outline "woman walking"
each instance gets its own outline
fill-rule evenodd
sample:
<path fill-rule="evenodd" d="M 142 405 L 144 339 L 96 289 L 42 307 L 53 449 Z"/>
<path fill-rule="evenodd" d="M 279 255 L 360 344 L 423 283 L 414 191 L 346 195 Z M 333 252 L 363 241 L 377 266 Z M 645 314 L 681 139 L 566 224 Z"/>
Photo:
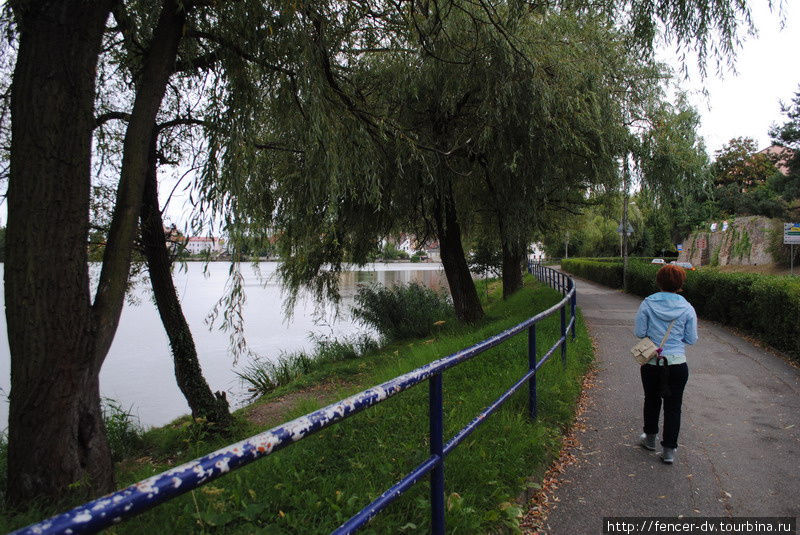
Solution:
<path fill-rule="evenodd" d="M 686 279 L 686 273 L 680 266 L 669 264 L 661 268 L 656 275 L 656 282 L 661 291 L 647 297 L 639 307 L 636 317 L 634 334 L 640 338 L 648 337 L 657 346 L 667 336 L 661 348 L 661 354 L 641 366 L 641 378 L 644 391 L 644 425 L 640 443 L 646 449 L 655 450 L 663 398 L 664 420 L 661 445 L 663 449 L 661 456 L 662 462 L 670 464 L 674 462 L 680 428 L 682 397 L 688 378 L 688 370 L 684 346 L 694 344 L 697 340 L 697 317 L 694 308 L 679 293 Z"/>

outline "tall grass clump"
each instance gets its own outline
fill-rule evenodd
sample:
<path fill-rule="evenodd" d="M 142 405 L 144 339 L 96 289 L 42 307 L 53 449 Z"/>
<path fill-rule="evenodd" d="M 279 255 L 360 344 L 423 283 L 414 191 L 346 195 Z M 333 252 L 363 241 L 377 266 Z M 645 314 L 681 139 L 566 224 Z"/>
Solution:
<path fill-rule="evenodd" d="M 102 405 L 102 415 L 106 428 L 107 436 L 113 459 L 118 461 L 138 450 L 142 442 L 142 436 L 143 430 L 138 420 L 131 409 L 126 410 L 116 401 L 110 398 L 103 398 Z"/>
<path fill-rule="evenodd" d="M 0 431 L 0 503 L 4 502 L 7 483 L 6 476 L 7 478 L 7 463 L 8 443 L 7 436 L 5 431 Z"/>
<path fill-rule="evenodd" d="M 412 282 L 406 285 L 398 285 L 388 286 L 376 284 L 360 287 L 355 297 L 355 305 L 352 309 L 352 316 L 364 324 L 375 328 L 386 341 L 391 342 L 405 339 L 426 337 L 435 331 L 438 325 L 455 317 L 452 304 L 448 296 L 442 291 L 438 292 L 416 282 Z"/>
<path fill-rule="evenodd" d="M 366 334 L 349 337 L 337 338 L 312 334 L 310 336 L 314 346 L 309 350 L 300 350 L 281 353 L 277 359 L 271 360 L 256 358 L 244 370 L 235 372 L 251 394 L 250 399 L 265 395 L 277 388 L 286 385 L 301 376 L 312 372 L 326 364 L 354 359 L 379 349 L 379 343 Z"/>

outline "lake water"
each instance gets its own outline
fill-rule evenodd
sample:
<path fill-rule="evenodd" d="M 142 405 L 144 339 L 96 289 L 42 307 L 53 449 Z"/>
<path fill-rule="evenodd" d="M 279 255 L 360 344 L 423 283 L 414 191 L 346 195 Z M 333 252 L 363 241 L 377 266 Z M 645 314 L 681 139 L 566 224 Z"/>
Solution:
<path fill-rule="evenodd" d="M 339 337 L 370 331 L 350 318 L 350 309 L 358 283 L 378 282 L 389 285 L 417 281 L 433 288 L 447 288 L 441 264 L 371 264 L 359 270 L 342 273 L 341 289 L 343 298 L 336 318 L 332 308 L 320 312 L 311 299 L 298 299 L 292 319 L 287 320 L 283 307 L 283 294 L 275 273 L 278 263 L 264 262 L 255 271 L 251 265 L 241 265 L 247 299 L 244 308 L 245 335 L 250 349 L 263 358 L 274 359 L 284 352 L 311 347 L 310 333 Z M 115 400 L 138 417 L 144 426 L 160 426 L 190 411 L 176 383 L 169 344 L 146 282 L 136 286 L 132 292 L 137 304 L 126 303 L 114 341 L 100 374 L 101 395 Z M 206 319 L 216 303 L 224 295 L 230 264 L 222 262 L 210 263 L 205 271 L 202 262 L 187 263 L 186 271 L 177 269 L 173 279 L 193 334 L 204 375 L 213 391 L 225 390 L 233 406 L 240 406 L 245 397 L 245 391 L 234 371 L 244 369 L 251 360 L 244 355 L 234 366 L 227 333 L 217 329 L 209 330 Z M 1 313 L 0 321 L 0 430 L 7 426 L 10 379 L 10 362 L 5 313 Z M 2 287 L 4 265 L 0 263 L 0 303 L 5 303 Z"/>

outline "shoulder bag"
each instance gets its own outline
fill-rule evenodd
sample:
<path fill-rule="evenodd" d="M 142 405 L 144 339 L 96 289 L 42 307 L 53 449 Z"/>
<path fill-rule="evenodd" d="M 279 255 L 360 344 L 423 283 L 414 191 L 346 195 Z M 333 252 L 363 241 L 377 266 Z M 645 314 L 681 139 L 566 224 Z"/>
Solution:
<path fill-rule="evenodd" d="M 670 324 L 663 338 L 659 347 L 658 347 L 647 337 L 642 339 L 631 349 L 631 353 L 634 359 L 639 365 L 643 365 L 656 356 L 660 355 L 662 348 L 668 337 L 675 320 L 673 320 Z"/>

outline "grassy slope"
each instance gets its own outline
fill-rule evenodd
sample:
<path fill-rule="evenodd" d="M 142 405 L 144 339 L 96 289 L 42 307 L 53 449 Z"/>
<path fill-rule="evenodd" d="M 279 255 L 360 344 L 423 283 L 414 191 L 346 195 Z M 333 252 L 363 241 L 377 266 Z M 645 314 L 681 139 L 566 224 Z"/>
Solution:
<path fill-rule="evenodd" d="M 110 533 L 167 533 L 200 532 L 227 533 L 328 533 L 395 483 L 428 455 L 427 388 L 424 383 L 273 455 L 109 530 Z M 519 509 L 511 505 L 529 477 L 539 478 L 560 447 L 561 432 L 571 421 L 582 376 L 592 359 L 592 348 L 583 324 L 578 322 L 578 340 L 569 344 L 567 368 L 562 369 L 559 350 L 539 373 L 539 420 L 533 424 L 527 417 L 527 388 L 517 393 L 446 459 L 447 526 L 450 533 L 484 532 L 500 525 L 514 526 Z M 348 386 L 330 393 L 330 399 L 309 399 L 295 406 L 287 418 L 295 417 L 468 346 L 513 325 L 559 300 L 555 292 L 528 282 L 525 289 L 503 303 L 494 294 L 487 305 L 487 319 L 478 328 L 452 328 L 427 341 L 412 341 L 393 345 L 363 359 L 330 365 L 299 381 L 299 386 L 324 378 L 347 381 Z M 444 373 L 445 441 L 522 375 L 527 366 L 525 335 L 520 336 Z M 119 464 L 119 483 L 128 484 L 215 449 L 233 440 L 205 440 L 192 425 L 174 425 L 147 433 L 144 449 L 132 459 Z M 427 533 L 429 529 L 428 480 L 416 485 L 363 529 L 362 533 Z M 558 338 L 559 320 L 557 314 L 538 327 L 540 355 Z M 18 527 L 41 517 L 34 512 L 0 523 L 0 530 Z M 235 439 L 261 431 L 244 422 Z M 290 384 L 275 395 L 298 388 Z"/>

